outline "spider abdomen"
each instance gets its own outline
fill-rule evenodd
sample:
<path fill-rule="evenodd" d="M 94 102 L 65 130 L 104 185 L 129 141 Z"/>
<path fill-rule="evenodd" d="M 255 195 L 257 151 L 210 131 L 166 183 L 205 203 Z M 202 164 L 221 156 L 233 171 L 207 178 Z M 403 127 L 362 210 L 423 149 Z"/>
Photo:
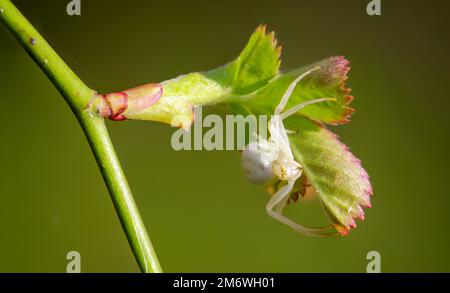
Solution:
<path fill-rule="evenodd" d="M 273 161 L 266 159 L 263 153 L 259 151 L 255 150 L 251 150 L 247 148 L 242 152 L 241 159 L 241 165 L 245 175 L 250 182 L 256 185 L 260 185 L 268 183 L 275 177 L 273 170 Z"/>

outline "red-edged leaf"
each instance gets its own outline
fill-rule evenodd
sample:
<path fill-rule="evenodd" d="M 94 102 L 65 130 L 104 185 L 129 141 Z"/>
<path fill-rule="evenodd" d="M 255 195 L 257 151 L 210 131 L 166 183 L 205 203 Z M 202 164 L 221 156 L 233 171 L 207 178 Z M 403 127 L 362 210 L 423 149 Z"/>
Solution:
<path fill-rule="evenodd" d="M 336 228 L 342 235 L 346 235 L 352 227 L 356 227 L 355 219 L 364 220 L 364 214 L 363 207 L 371 207 L 370 198 L 372 194 L 372 189 L 367 172 L 363 168 L 360 160 L 355 157 L 349 150 L 347 146 L 340 142 L 336 135 L 321 125 L 308 119 L 298 117 L 287 123 L 289 129 L 297 129 L 299 133 L 290 136 L 292 150 L 295 156 L 296 160 L 302 164 L 304 171 L 310 182 L 318 193 L 322 201 L 324 206 Z"/>

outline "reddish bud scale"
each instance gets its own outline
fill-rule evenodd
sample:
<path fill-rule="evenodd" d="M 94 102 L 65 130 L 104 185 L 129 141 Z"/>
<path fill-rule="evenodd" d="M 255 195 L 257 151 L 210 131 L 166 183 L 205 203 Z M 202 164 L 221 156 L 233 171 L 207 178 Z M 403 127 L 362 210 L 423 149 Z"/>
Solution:
<path fill-rule="evenodd" d="M 118 92 L 120 93 L 114 93 L 103 95 L 102 94 L 102 98 L 105 102 L 108 109 L 108 114 L 107 118 L 111 120 L 119 121 L 126 120 L 126 117 L 122 114 L 127 110 L 129 97 L 127 94 L 123 92 Z"/>
<path fill-rule="evenodd" d="M 99 115 L 110 120 L 119 121 L 130 119 L 132 115 L 143 111 L 158 102 L 163 93 L 162 85 L 151 83 L 120 92 L 96 95 L 89 105 L 88 107 L 95 108 Z"/>

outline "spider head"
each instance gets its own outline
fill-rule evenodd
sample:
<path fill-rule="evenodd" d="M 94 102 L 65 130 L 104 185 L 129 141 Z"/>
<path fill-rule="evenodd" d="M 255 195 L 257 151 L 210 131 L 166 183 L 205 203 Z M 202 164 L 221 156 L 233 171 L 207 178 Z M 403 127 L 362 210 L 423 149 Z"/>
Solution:
<path fill-rule="evenodd" d="M 273 171 L 274 173 L 280 180 L 285 181 L 295 181 L 300 177 L 301 173 L 301 166 L 298 162 L 294 161 L 296 160 L 283 158 L 275 161 L 273 167 Z"/>

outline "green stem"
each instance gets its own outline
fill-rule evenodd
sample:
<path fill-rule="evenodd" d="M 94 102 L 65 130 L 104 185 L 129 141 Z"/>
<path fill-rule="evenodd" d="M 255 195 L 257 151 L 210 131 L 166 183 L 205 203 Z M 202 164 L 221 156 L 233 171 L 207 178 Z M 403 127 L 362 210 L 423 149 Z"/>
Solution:
<path fill-rule="evenodd" d="M 113 201 L 117 213 L 139 266 L 142 272 L 162 272 L 159 262 L 144 225 L 113 147 L 103 118 L 87 109 L 87 105 L 97 93 L 85 85 L 78 77 L 64 62 L 38 32 L 9 0 L 0 0 L 0 18 L 6 26 L 45 73 L 63 96 L 76 116 L 89 142 Z"/>
<path fill-rule="evenodd" d="M 87 111 L 83 111 L 79 119 L 81 125 L 87 137 L 112 198 L 116 210 L 118 214 L 125 232 L 142 272 L 162 272 L 158 259 L 148 235 L 132 195 L 125 176 L 123 172 L 107 131 L 104 119 Z"/>

